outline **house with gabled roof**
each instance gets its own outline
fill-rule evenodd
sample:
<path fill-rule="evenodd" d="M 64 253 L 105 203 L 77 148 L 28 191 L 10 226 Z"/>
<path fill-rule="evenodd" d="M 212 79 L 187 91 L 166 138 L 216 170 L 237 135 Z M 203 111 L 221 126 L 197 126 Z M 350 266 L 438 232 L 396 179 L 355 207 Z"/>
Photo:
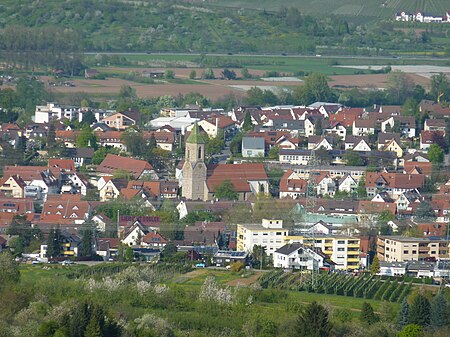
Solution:
<path fill-rule="evenodd" d="M 149 232 L 149 233 L 145 235 L 142 239 L 141 244 L 141 246 L 145 247 L 149 247 L 161 249 L 168 243 L 168 240 L 165 238 L 160 234 L 156 232 Z"/>
<path fill-rule="evenodd" d="M 399 143 L 394 139 L 392 139 L 386 144 L 382 150 L 383 151 L 395 152 L 397 156 L 397 158 L 402 158 L 404 153 L 400 143 Z"/>
<path fill-rule="evenodd" d="M 375 132 L 376 124 L 376 121 L 372 119 L 358 119 L 353 122 L 352 129 L 352 135 L 355 136 L 365 136 L 376 133 Z"/>
<path fill-rule="evenodd" d="M 416 124 L 415 117 L 411 116 L 390 116 L 390 117 L 381 122 L 381 130 L 383 133 L 388 131 L 390 129 L 392 130 L 394 127 L 394 125 L 399 125 L 401 132 L 401 134 L 408 138 L 413 138 L 416 134 Z"/>
<path fill-rule="evenodd" d="M 108 126 L 115 129 L 120 130 L 124 130 L 130 127 L 139 123 L 141 115 L 139 111 L 129 109 L 129 110 L 121 112 L 115 112 L 110 115 L 103 118 L 100 122 L 104 123 Z"/>
<path fill-rule="evenodd" d="M 152 179 L 158 179 L 156 173 L 151 164 L 146 161 L 110 154 L 108 154 L 102 162 L 97 168 L 97 172 L 101 175 L 106 175 L 113 176 L 116 171 L 121 170 L 129 172 L 131 176 L 137 179 L 142 179 L 145 177 Z"/>
<path fill-rule="evenodd" d="M 367 195 L 371 197 L 375 196 L 379 192 L 385 191 L 391 195 L 395 199 L 399 197 L 403 192 L 415 190 L 420 189 L 424 186 L 425 180 L 425 175 L 419 174 L 404 174 L 400 173 L 376 172 L 367 172 L 366 177 L 366 187 Z"/>
<path fill-rule="evenodd" d="M 343 140 L 345 139 L 347 134 L 347 130 L 345 126 L 340 122 L 331 122 L 329 126 L 324 130 L 326 134 L 339 137 L 339 138 Z"/>
<path fill-rule="evenodd" d="M 279 188 L 280 198 L 291 197 L 289 198 L 297 199 L 298 197 L 302 197 L 306 196 L 307 186 L 307 180 L 300 178 L 298 174 L 291 170 L 287 170 L 281 178 Z"/>
<path fill-rule="evenodd" d="M 249 157 L 264 157 L 265 155 L 265 149 L 266 147 L 264 138 L 260 137 L 243 137 L 242 140 L 242 155 L 244 158 Z"/>
<path fill-rule="evenodd" d="M 312 249 L 311 247 L 298 243 L 289 243 L 275 251 L 273 254 L 273 264 L 275 268 L 291 269 L 298 270 L 312 270 L 316 271 L 321 270 L 333 270 L 336 264 L 325 254 L 320 249 L 316 248 Z"/>
<path fill-rule="evenodd" d="M 81 224 L 85 222 L 89 217 L 91 212 L 91 207 L 88 201 L 81 200 L 81 195 L 76 195 L 64 194 L 62 195 L 55 195 L 49 196 L 43 206 L 42 213 L 42 220 L 46 221 L 46 218 L 52 218 L 57 224 L 60 221 L 66 220 L 74 223 L 75 224 Z"/>
<path fill-rule="evenodd" d="M 316 175 L 312 175 L 309 180 L 315 180 L 317 191 L 317 195 L 326 196 L 334 196 L 334 195 L 336 191 L 336 182 L 330 176 L 328 172 L 324 171 L 323 171 Z"/>
<path fill-rule="evenodd" d="M 209 166 L 207 176 L 206 182 L 207 200 L 214 199 L 216 190 L 224 181 L 229 180 L 233 186 L 234 190 L 238 195 L 239 200 L 247 200 L 252 195 L 265 194 L 269 194 L 269 180 L 263 164 L 257 163 L 246 163 L 244 164 L 222 164 Z"/>
<path fill-rule="evenodd" d="M 99 185 L 98 184 L 99 191 L 99 195 L 100 201 L 107 201 L 111 200 L 116 199 L 120 196 L 121 192 L 122 189 L 127 187 L 128 183 L 128 180 L 124 178 L 117 178 L 113 179 L 108 179 L 105 184 Z"/>
<path fill-rule="evenodd" d="M 371 151 L 371 146 L 370 148 L 368 137 L 362 136 L 357 136 L 347 135 L 345 139 L 344 145 L 344 149 L 346 150 L 361 151 L 365 152 L 367 151 Z"/>
<path fill-rule="evenodd" d="M 422 131 L 420 134 L 420 149 L 423 150 L 427 150 L 429 149 L 431 145 L 435 143 L 434 137 L 439 136 L 443 136 L 442 132 L 438 131 Z"/>
<path fill-rule="evenodd" d="M 4 194 L 6 196 L 16 198 L 23 198 L 24 196 L 24 189 L 26 185 L 24 181 L 20 176 L 16 175 L 11 176 L 0 179 L 0 192 Z"/>
<path fill-rule="evenodd" d="M 119 238 L 122 238 L 121 241 L 124 244 L 130 246 L 136 246 L 141 245 L 143 237 L 149 232 L 138 222 L 136 222 L 130 227 L 125 229 L 124 233 L 120 233 Z"/>
<path fill-rule="evenodd" d="M 338 189 L 341 192 L 345 192 L 350 193 L 352 194 L 356 192 L 358 187 L 358 182 L 350 175 L 348 174 L 339 179 L 337 183 Z"/>
<path fill-rule="evenodd" d="M 445 119 L 426 119 L 424 123 L 424 131 L 429 131 L 433 132 L 434 131 L 438 131 L 443 133 L 443 135 L 445 135 L 446 127 L 447 123 L 446 123 Z"/>
<path fill-rule="evenodd" d="M 317 150 L 321 149 L 328 150 L 332 150 L 333 148 L 333 142 L 331 138 L 330 137 L 318 136 L 312 136 L 308 137 L 308 150 L 313 150 L 311 149 Z"/>
<path fill-rule="evenodd" d="M 411 190 L 413 191 L 406 191 L 399 195 L 395 202 L 396 203 L 398 212 L 403 214 L 407 213 L 412 214 L 416 211 L 418 207 L 423 200 L 423 198 L 420 193 L 416 190 Z"/>
<path fill-rule="evenodd" d="M 426 114 L 432 118 L 450 118 L 450 106 L 448 105 L 443 105 L 443 104 L 428 100 L 422 100 L 419 104 L 419 110 L 423 116 L 424 115 Z"/>

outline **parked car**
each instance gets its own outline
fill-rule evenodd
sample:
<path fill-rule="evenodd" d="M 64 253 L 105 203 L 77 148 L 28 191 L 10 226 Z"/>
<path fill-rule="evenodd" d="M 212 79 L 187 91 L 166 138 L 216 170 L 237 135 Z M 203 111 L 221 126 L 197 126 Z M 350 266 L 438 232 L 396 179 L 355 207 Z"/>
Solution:
<path fill-rule="evenodd" d="M 64 260 L 62 263 L 62 265 L 72 265 L 73 263 L 73 261 L 69 260 Z"/>
<path fill-rule="evenodd" d="M 195 267 L 200 268 L 205 268 L 205 263 L 197 263 L 195 266 Z"/>

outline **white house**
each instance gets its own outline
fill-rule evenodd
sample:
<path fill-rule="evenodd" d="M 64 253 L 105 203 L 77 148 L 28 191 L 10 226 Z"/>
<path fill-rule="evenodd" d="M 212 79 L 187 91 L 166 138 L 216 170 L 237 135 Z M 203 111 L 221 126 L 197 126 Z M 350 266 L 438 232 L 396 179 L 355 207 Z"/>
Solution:
<path fill-rule="evenodd" d="M 378 275 L 387 276 L 402 276 L 406 274 L 406 272 L 407 262 L 392 262 L 380 261 L 380 270 L 378 274 Z"/>
<path fill-rule="evenodd" d="M 146 234 L 146 232 L 142 226 L 138 223 L 134 223 L 124 234 L 124 236 L 121 242 L 126 245 L 131 246 L 136 245 L 140 245 L 142 241 L 142 240 Z"/>
<path fill-rule="evenodd" d="M 245 157 L 264 157 L 265 153 L 265 139 L 262 137 L 243 137 L 242 140 L 242 156 Z"/>
<path fill-rule="evenodd" d="M 352 135 L 355 136 L 364 136 L 368 135 L 376 133 L 375 132 L 375 122 L 374 120 L 364 119 L 358 119 L 353 122 Z"/>
<path fill-rule="evenodd" d="M 342 192 L 352 193 L 356 191 L 358 187 L 358 183 L 351 175 L 347 174 L 347 175 L 341 178 L 338 182 L 338 190 Z"/>
<path fill-rule="evenodd" d="M 53 120 L 60 120 L 64 118 L 70 120 L 76 119 L 80 110 L 80 107 L 66 106 L 61 106 L 56 103 L 48 103 L 44 106 L 36 106 L 35 110 L 34 121 L 36 123 L 42 124 L 43 123 L 48 123 Z"/>
<path fill-rule="evenodd" d="M 314 250 L 301 244 L 294 243 L 292 244 L 287 244 L 275 251 L 273 258 L 273 264 L 275 268 L 309 270 L 331 269 L 335 265 L 327 260 L 326 256 L 319 250 L 321 249 Z"/>

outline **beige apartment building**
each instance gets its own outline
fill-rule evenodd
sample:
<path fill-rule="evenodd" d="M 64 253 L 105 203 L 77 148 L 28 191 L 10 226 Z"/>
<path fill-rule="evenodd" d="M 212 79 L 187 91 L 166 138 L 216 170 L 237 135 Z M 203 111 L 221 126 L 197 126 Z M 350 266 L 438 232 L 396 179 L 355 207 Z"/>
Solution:
<path fill-rule="evenodd" d="M 424 261 L 431 258 L 438 259 L 445 258 L 449 258 L 449 241 L 442 238 L 436 237 L 421 238 L 397 236 L 379 236 L 377 243 L 377 254 L 380 260 L 390 262 L 420 261 Z"/>
<path fill-rule="evenodd" d="M 288 229 L 283 228 L 283 221 L 281 220 L 263 219 L 261 224 L 237 224 L 237 250 L 252 253 L 254 245 L 265 246 L 267 255 L 272 255 L 278 249 L 285 245 L 284 239 L 288 234 Z"/>

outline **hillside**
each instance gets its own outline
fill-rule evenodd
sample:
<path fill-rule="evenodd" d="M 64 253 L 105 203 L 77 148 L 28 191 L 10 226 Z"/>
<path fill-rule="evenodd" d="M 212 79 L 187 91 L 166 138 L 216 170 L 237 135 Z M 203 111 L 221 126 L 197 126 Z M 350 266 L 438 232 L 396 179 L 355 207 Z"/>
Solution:
<path fill-rule="evenodd" d="M 283 7 L 296 7 L 303 13 L 319 16 L 326 15 L 333 15 L 342 16 L 349 21 L 362 23 L 379 19 L 391 19 L 396 12 L 405 11 L 413 12 L 418 11 L 426 12 L 436 15 L 444 15 L 446 11 L 450 11 L 450 4 L 448 0 L 349 0 L 195 0 L 194 2 L 219 6 L 239 8 L 250 8 L 271 11 L 277 11 Z"/>
<path fill-rule="evenodd" d="M 413 34 L 408 30 L 397 29 L 381 20 L 374 24 L 362 27 L 349 20 L 369 21 L 368 16 L 394 12 L 394 6 L 376 10 L 361 0 L 315 1 L 298 1 L 299 10 L 309 9 L 312 14 L 319 14 L 319 8 L 329 8 L 327 13 L 315 16 L 305 14 L 293 7 L 274 12 L 222 7 L 217 5 L 223 4 L 240 6 L 238 1 L 222 1 L 195 3 L 178 0 L 170 1 L 68 0 L 24 1 L 2 0 L 0 6 L 0 49 L 11 59 L 16 59 L 17 53 L 26 54 L 31 50 L 63 55 L 68 49 L 61 47 L 57 53 L 59 42 L 55 42 L 54 33 L 73 51 L 161 51 L 210 53 L 214 52 L 233 53 L 286 53 L 317 54 L 387 55 L 394 51 L 429 51 L 443 52 L 446 46 L 445 39 L 434 45 L 434 37 L 448 39 L 450 25 L 443 24 L 430 31 Z M 443 8 L 444 0 L 427 1 L 437 8 Z M 274 1 L 273 4 L 295 5 L 293 1 Z M 395 9 L 401 8 L 400 4 L 407 0 L 397 0 Z M 270 4 L 267 0 L 257 4 Z M 245 1 L 251 5 L 257 1 Z M 365 2 L 375 4 L 374 0 Z"/>

